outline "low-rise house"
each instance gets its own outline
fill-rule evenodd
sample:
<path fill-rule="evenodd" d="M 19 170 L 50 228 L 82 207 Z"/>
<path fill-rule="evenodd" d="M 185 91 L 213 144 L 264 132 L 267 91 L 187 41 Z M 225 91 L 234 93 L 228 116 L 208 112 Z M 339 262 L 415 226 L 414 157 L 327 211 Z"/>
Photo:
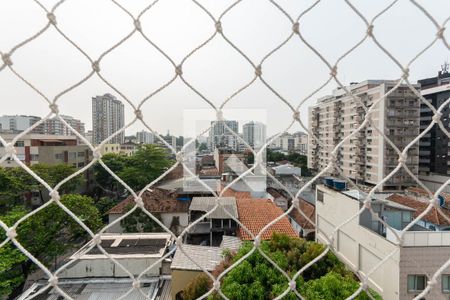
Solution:
<path fill-rule="evenodd" d="M 233 197 L 223 197 L 219 198 L 213 197 L 194 197 L 189 208 L 189 224 L 202 218 L 202 221 L 190 228 L 187 239 L 188 243 L 195 244 L 203 244 L 212 246 L 216 246 L 221 243 L 223 235 L 236 235 L 237 225 L 235 219 L 239 218 L 236 205 L 236 199 Z M 208 217 L 203 217 L 205 214 L 215 209 Z M 222 205 L 215 208 L 217 201 Z"/>
<path fill-rule="evenodd" d="M 299 208 L 295 208 L 289 213 L 289 217 L 292 226 L 299 236 L 304 238 L 308 240 L 315 240 L 315 225 L 314 227 L 315 219 L 315 206 L 304 199 L 299 199 Z M 302 214 L 299 210 L 301 210 Z"/>
<path fill-rule="evenodd" d="M 292 164 L 286 163 L 272 168 L 273 171 L 275 176 L 301 176 L 301 168 L 293 166 Z"/>
<path fill-rule="evenodd" d="M 268 224 L 281 215 L 284 212 L 269 199 L 260 199 L 252 198 L 250 199 L 237 199 L 237 206 L 239 217 L 239 221 L 255 236 Z M 287 217 L 283 217 L 271 226 L 261 234 L 261 240 L 269 240 L 274 232 L 279 233 L 283 233 L 291 237 L 299 237 L 292 227 Z M 243 240 L 253 240 L 253 238 L 244 228 L 240 227 L 239 228 L 238 236 Z"/>
<path fill-rule="evenodd" d="M 421 208 L 408 202 L 417 200 L 402 201 L 404 196 L 377 194 L 371 199 L 371 206 L 376 215 L 390 225 L 388 229 L 367 209 L 358 215 L 368 195 L 354 190 L 350 191 L 338 190 L 322 185 L 318 185 L 316 199 L 316 241 L 325 243 L 338 226 L 349 220 L 346 224 L 338 229 L 334 234 L 333 244 L 340 258 L 350 269 L 363 275 L 367 274 L 376 266 L 382 262 L 380 266 L 370 274 L 368 284 L 385 299 L 411 299 L 417 296 L 425 288 L 432 276 L 448 259 L 450 251 L 450 232 L 442 231 L 431 231 L 420 225 L 416 224 L 404 234 L 401 248 L 394 232 L 398 234 L 419 214 Z M 450 274 L 450 266 L 437 278 L 437 282 L 425 299 L 448 299 Z"/>
<path fill-rule="evenodd" d="M 142 198 L 145 209 L 158 217 L 166 227 L 176 234 L 180 233 L 188 226 L 188 214 L 190 201 L 185 199 L 179 199 L 177 193 L 171 192 L 163 189 L 155 188 L 152 190 L 147 190 L 142 194 Z M 109 217 L 109 223 L 113 222 L 119 218 L 127 212 L 129 208 L 135 205 L 134 196 L 129 196 L 129 197 L 110 209 L 107 213 Z M 122 233 L 124 230 L 119 221 L 107 230 L 109 232 Z"/>
<path fill-rule="evenodd" d="M 128 141 L 126 142 L 121 144 L 120 147 L 120 153 L 127 156 L 131 156 L 135 154 L 138 149 L 139 149 L 140 145 L 132 141 Z"/>

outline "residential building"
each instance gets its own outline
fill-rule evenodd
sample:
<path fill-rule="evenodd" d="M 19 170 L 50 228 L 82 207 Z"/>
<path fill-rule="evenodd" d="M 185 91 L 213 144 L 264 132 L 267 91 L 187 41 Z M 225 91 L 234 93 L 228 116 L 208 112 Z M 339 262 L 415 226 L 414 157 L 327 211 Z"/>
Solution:
<path fill-rule="evenodd" d="M 100 148 L 100 153 L 103 155 L 109 153 L 120 154 L 121 152 L 121 145 L 119 144 L 103 144 Z"/>
<path fill-rule="evenodd" d="M 445 185 L 446 181 L 450 178 L 450 140 L 440 126 L 435 125 L 419 140 L 419 178 L 427 187 L 433 190 L 437 190 L 441 185 Z M 421 94 L 429 104 L 421 103 L 420 128 L 422 133 L 432 121 L 433 113 L 428 104 L 437 110 L 444 102 L 450 98 L 450 74 L 448 71 L 448 65 L 444 65 L 442 69 L 436 77 L 419 80 L 418 82 L 421 86 Z M 441 111 L 442 114 L 441 121 L 445 130 L 450 131 L 450 109 L 448 104 Z M 450 186 L 445 190 L 450 192 Z"/>
<path fill-rule="evenodd" d="M 246 143 L 254 149 L 257 150 L 261 148 L 265 143 L 266 139 L 266 125 L 260 122 L 251 121 L 243 125 L 243 138 Z"/>
<path fill-rule="evenodd" d="M 213 246 L 218 246 L 222 241 L 222 236 L 227 235 L 236 236 L 237 224 L 234 219 L 238 219 L 238 214 L 236 204 L 236 199 L 233 197 L 223 197 L 219 198 L 213 197 L 194 197 L 189 207 L 189 224 L 199 219 L 203 219 L 188 231 L 187 242 L 190 244 L 197 244 Z M 221 202 L 221 206 L 217 207 L 213 212 L 206 217 L 202 217 L 216 206 L 217 201 Z"/>
<path fill-rule="evenodd" d="M 308 134 L 299 131 L 292 134 L 287 132 L 283 133 L 275 139 L 273 141 L 269 146 L 271 149 L 280 151 L 285 153 L 296 152 L 306 155 L 308 147 Z"/>
<path fill-rule="evenodd" d="M 275 203 L 268 199 L 247 198 L 236 199 L 238 213 L 240 222 L 255 236 L 268 224 L 280 216 L 283 212 L 281 208 L 277 207 Z M 274 232 L 286 234 L 291 237 L 299 237 L 292 227 L 287 217 L 284 217 L 264 231 L 261 235 L 261 240 L 270 240 Z M 238 236 L 243 240 L 253 240 L 253 237 L 243 228 L 239 226 Z"/>
<path fill-rule="evenodd" d="M 223 259 L 223 254 L 226 249 L 233 251 L 237 251 L 241 244 L 240 238 L 229 236 L 224 236 L 222 242 L 219 247 L 202 246 L 196 245 L 182 244 L 183 251 L 177 249 L 171 264 L 172 288 L 172 300 L 182 299 L 182 293 L 186 286 L 199 275 L 203 273 L 203 269 L 212 272 Z"/>
<path fill-rule="evenodd" d="M 228 172 L 234 172 L 241 173 L 247 169 L 244 163 L 244 154 L 231 150 L 227 149 L 222 149 L 216 148 L 214 152 L 214 159 L 215 165 L 220 175 L 221 173 Z"/>
<path fill-rule="evenodd" d="M 85 138 L 87 139 L 89 143 L 93 144 L 93 132 L 92 130 L 88 130 L 85 134 Z"/>
<path fill-rule="evenodd" d="M 189 200 L 178 200 L 177 194 L 160 188 L 152 188 L 152 191 L 147 190 L 141 195 L 145 209 L 157 216 L 166 227 L 176 234 L 180 234 L 188 225 L 188 214 L 190 202 Z M 128 197 L 128 198 L 122 201 L 108 211 L 107 213 L 109 217 L 109 223 L 112 223 L 126 213 L 130 207 L 132 207 L 135 203 L 133 195 Z M 109 232 L 121 233 L 124 230 L 119 222 L 108 229 Z"/>
<path fill-rule="evenodd" d="M 140 145 L 136 143 L 130 141 L 128 142 L 122 143 L 120 146 L 120 153 L 127 156 L 131 156 L 135 154 L 135 152 L 139 149 Z"/>
<path fill-rule="evenodd" d="M 333 245 L 340 259 L 352 270 L 364 276 L 373 270 L 369 277 L 368 285 L 385 299 L 390 300 L 398 299 L 402 300 L 415 298 L 425 287 L 431 276 L 447 261 L 450 250 L 450 231 L 431 231 L 420 224 L 416 224 L 404 234 L 401 247 L 393 232 L 398 234 L 417 216 L 422 212 L 423 205 L 417 205 L 418 201 L 412 199 L 404 200 L 405 196 L 384 194 L 376 194 L 371 199 L 371 207 L 375 215 L 366 209 L 359 213 L 368 194 L 352 190 L 338 190 L 322 185 L 318 185 L 316 199 L 316 238 L 318 242 L 327 243 L 329 237 L 333 234 Z M 438 282 L 425 299 L 447 299 L 449 290 L 448 281 L 449 267 L 437 278 Z M 374 215 L 388 223 L 391 229 L 386 228 Z M 445 215 L 450 216 L 448 209 L 443 207 Z M 343 224 L 348 222 L 337 230 L 337 226 Z M 429 212 L 432 219 L 434 212 Z"/>
<path fill-rule="evenodd" d="M 171 135 L 170 135 L 169 131 L 165 136 L 162 136 L 163 140 L 168 144 L 174 149 L 177 150 L 177 148 L 176 137 Z M 162 146 L 167 147 L 165 144 L 160 141 L 158 141 Z"/>
<path fill-rule="evenodd" d="M 420 100 L 404 83 L 379 102 L 373 108 L 371 116 L 372 124 L 368 124 L 357 133 L 353 138 L 346 141 L 338 150 L 334 163 L 342 170 L 341 174 L 360 184 L 372 186 L 378 183 L 388 175 L 398 164 L 399 157 L 397 153 L 374 127 L 375 126 L 380 130 L 393 142 L 395 146 L 402 150 L 419 134 Z M 369 80 L 359 83 L 354 83 L 347 87 L 357 99 L 347 95 L 343 89 L 335 89 L 332 96 L 326 96 L 318 100 L 317 104 L 309 108 L 309 131 L 321 141 L 320 144 L 310 136 L 308 152 L 308 168 L 315 170 L 322 170 L 327 166 L 332 156 L 332 152 L 337 144 L 359 127 L 365 119 L 365 111 L 358 99 L 367 107 L 371 107 L 380 98 L 395 86 L 396 81 L 378 80 Z M 397 191 L 416 184 L 403 168 L 381 186 L 382 190 Z M 414 175 L 418 176 L 419 148 L 417 144 L 408 149 L 408 157 L 405 163 Z M 415 89 L 420 89 L 420 85 L 415 85 Z M 337 174 L 336 170 L 332 170 L 333 175 Z"/>
<path fill-rule="evenodd" d="M 40 163 L 52 165 L 65 163 L 66 164 L 74 166 L 76 168 L 83 168 L 92 158 L 92 154 L 87 145 L 78 145 L 76 136 L 70 136 L 64 135 L 60 136 L 56 135 L 28 134 L 19 139 L 15 145 L 16 154 L 20 161 L 21 161 L 27 165 L 32 165 Z M 19 165 L 16 162 L 9 158 L 0 165 L 4 167 L 15 167 Z M 8 142 L 13 140 L 17 135 L 12 134 L 2 134 L 2 137 Z M 0 146 L 0 156 L 3 152 L 3 147 Z"/>
<path fill-rule="evenodd" d="M 238 140 L 236 136 L 239 134 L 239 129 L 238 122 L 234 120 L 227 120 L 221 121 L 211 122 L 211 126 L 209 140 L 210 144 L 209 147 L 213 152 L 217 148 L 222 148 L 234 150 L 236 151 L 238 147 Z"/>
<path fill-rule="evenodd" d="M 98 144 L 110 137 L 110 136 L 124 127 L 124 104 L 114 96 L 108 93 L 101 96 L 92 97 L 92 115 L 93 137 L 94 144 Z M 108 142 L 113 144 L 118 143 L 120 144 L 124 142 L 124 134 L 123 132 L 110 139 Z"/>
<path fill-rule="evenodd" d="M 147 131 L 146 131 L 143 130 L 136 133 L 136 142 L 139 144 L 153 144 L 154 142 L 154 137 L 152 133 Z"/>
<path fill-rule="evenodd" d="M 59 118 L 55 117 L 45 120 L 44 125 L 44 130 L 45 134 L 54 135 L 75 135 Z M 70 116 L 60 115 L 61 118 L 66 122 L 75 130 L 79 133 L 84 136 L 85 134 L 85 126 L 83 122 Z"/>
<path fill-rule="evenodd" d="M 16 115 L 4 115 L 0 117 L 0 132 L 5 133 L 17 133 L 22 132 L 41 120 L 41 118 L 36 116 Z M 40 124 L 29 133 L 36 134 L 44 134 L 44 128 L 43 124 Z"/>

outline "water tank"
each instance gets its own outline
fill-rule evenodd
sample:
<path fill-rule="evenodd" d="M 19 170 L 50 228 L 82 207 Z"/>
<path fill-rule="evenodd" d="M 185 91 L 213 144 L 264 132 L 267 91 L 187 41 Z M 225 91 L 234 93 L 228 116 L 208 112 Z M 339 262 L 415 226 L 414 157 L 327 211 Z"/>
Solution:
<path fill-rule="evenodd" d="M 440 207 L 443 207 L 445 204 L 445 200 L 443 196 L 441 195 L 439 195 L 438 198 Z"/>
<path fill-rule="evenodd" d="M 333 181 L 334 185 L 334 188 L 337 190 L 341 191 L 346 189 L 346 182 L 342 180 L 335 180 Z"/>
<path fill-rule="evenodd" d="M 329 187 L 334 187 L 334 178 L 330 177 L 326 177 L 325 180 L 325 185 Z"/>

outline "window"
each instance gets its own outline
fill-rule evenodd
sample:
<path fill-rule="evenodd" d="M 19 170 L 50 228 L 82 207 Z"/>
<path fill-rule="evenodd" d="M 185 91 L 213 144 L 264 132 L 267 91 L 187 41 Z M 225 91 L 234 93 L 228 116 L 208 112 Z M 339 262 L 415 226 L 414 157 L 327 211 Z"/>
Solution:
<path fill-rule="evenodd" d="M 448 274 L 443 274 L 442 277 L 442 292 L 445 293 L 450 293 L 450 275 Z"/>
<path fill-rule="evenodd" d="M 17 141 L 14 146 L 17 147 L 24 147 L 24 141 Z"/>
<path fill-rule="evenodd" d="M 30 156 L 30 160 L 33 161 L 38 161 L 39 159 L 39 155 L 37 154 L 31 154 Z"/>
<path fill-rule="evenodd" d="M 60 160 L 64 159 L 63 158 L 63 154 L 62 153 L 59 153 L 55 154 L 55 159 Z"/>
<path fill-rule="evenodd" d="M 78 157 L 84 157 L 85 155 L 85 153 L 83 152 L 78 152 Z"/>
<path fill-rule="evenodd" d="M 424 275 L 408 275 L 408 292 L 416 292 L 424 290 L 426 286 L 427 281 L 426 280 L 426 276 Z"/>
<path fill-rule="evenodd" d="M 324 199 L 324 195 L 323 191 L 317 190 L 317 201 L 318 201 L 323 203 Z"/>
<path fill-rule="evenodd" d="M 68 157 L 70 159 L 76 159 L 77 155 L 77 153 L 75 152 L 69 152 Z"/>

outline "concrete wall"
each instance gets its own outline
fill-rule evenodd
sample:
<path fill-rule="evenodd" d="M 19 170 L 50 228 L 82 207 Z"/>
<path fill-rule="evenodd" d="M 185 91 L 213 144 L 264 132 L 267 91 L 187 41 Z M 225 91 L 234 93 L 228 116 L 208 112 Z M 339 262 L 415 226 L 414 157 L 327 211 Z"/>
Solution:
<path fill-rule="evenodd" d="M 400 299 L 411 299 L 419 293 L 408 293 L 407 288 L 407 276 L 416 274 L 419 275 L 428 275 L 432 276 L 449 258 L 450 254 L 450 247 L 404 247 L 401 249 L 400 262 L 401 271 L 400 276 Z M 424 298 L 427 299 L 443 299 L 448 300 L 450 295 L 450 294 L 442 294 L 442 284 L 441 280 L 442 276 L 437 277 L 437 283 Z M 450 274 L 450 267 L 443 272 L 443 274 Z"/>
<path fill-rule="evenodd" d="M 427 175 L 420 175 L 419 178 L 425 185 L 429 189 L 434 192 L 438 190 L 441 186 L 445 184 L 445 183 L 450 177 L 439 175 L 432 175 L 434 174 L 426 176 Z M 443 190 L 443 192 L 445 192 L 450 193 L 450 185 L 447 185 Z"/>
<path fill-rule="evenodd" d="M 176 299 L 176 294 L 184 289 L 194 278 L 203 273 L 202 271 L 198 271 L 176 270 L 172 270 L 172 278 L 171 299 L 174 300 Z"/>
<path fill-rule="evenodd" d="M 359 217 L 355 217 L 334 234 L 335 239 L 334 246 L 342 256 L 341 259 L 350 269 L 366 274 L 377 264 L 384 258 L 397 249 L 396 245 L 392 243 L 376 233 L 359 225 Z M 360 208 L 360 202 L 338 192 L 319 185 L 317 189 L 324 192 L 324 202 L 316 201 L 316 217 L 317 223 L 316 238 L 320 243 L 325 241 L 324 235 L 329 236 L 336 227 L 357 214 Z M 396 253 L 369 276 L 369 286 L 376 291 L 386 300 L 395 300 L 399 298 L 399 254 Z"/>

